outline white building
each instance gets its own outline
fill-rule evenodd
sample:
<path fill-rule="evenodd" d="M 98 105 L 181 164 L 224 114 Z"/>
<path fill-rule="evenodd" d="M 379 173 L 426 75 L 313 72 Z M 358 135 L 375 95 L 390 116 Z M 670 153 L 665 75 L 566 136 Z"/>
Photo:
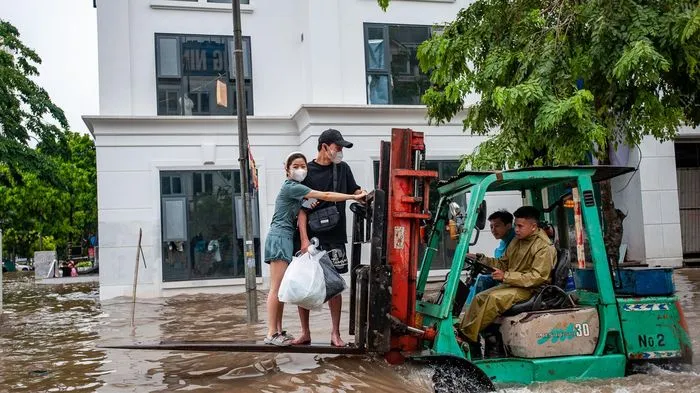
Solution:
<path fill-rule="evenodd" d="M 139 228 L 143 229 L 142 243 L 147 266 L 139 272 L 138 296 L 166 296 L 182 292 L 242 291 L 243 269 L 236 202 L 239 195 L 237 135 L 231 74 L 232 18 L 227 0 L 97 0 L 100 85 L 100 114 L 84 116 L 97 147 L 101 298 L 130 295 Z M 379 141 L 388 138 L 392 127 L 406 127 L 426 132 L 427 156 L 444 177 L 456 171 L 456 160 L 481 141 L 462 133 L 460 119 L 438 128 L 427 126 L 424 107 L 416 105 L 427 80 L 418 71 L 415 46 L 429 36 L 432 23 L 451 20 L 469 0 L 393 1 L 387 14 L 380 9 L 375 0 L 243 0 L 242 30 L 245 38 L 246 91 L 250 115 L 248 120 L 251 146 L 259 172 L 258 207 L 259 236 L 264 240 L 279 186 L 283 180 L 282 159 L 292 150 L 303 150 L 310 158 L 315 155 L 317 136 L 328 127 L 337 128 L 356 146 L 344 152 L 359 184 L 371 190 L 375 182 L 374 163 L 379 157 Z M 683 257 L 674 146 L 645 140 L 640 151 L 632 150 L 628 165 L 640 164 L 640 170 L 616 197 L 619 207 L 629 214 L 625 224 L 625 242 L 629 245 L 628 258 L 679 267 Z M 216 107 L 214 86 L 217 78 L 228 83 L 229 107 Z M 520 202 L 518 194 L 490 198 L 490 209 L 516 207 Z M 484 250 L 492 249 L 496 242 L 487 234 L 478 245 Z M 622 189 L 629 178 L 618 179 L 613 189 Z M 263 263 L 262 276 L 268 275 Z"/>

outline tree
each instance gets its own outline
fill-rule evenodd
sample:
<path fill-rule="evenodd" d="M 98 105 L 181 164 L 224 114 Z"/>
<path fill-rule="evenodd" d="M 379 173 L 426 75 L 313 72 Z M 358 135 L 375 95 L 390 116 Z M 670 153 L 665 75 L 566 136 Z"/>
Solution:
<path fill-rule="evenodd" d="M 97 233 L 97 186 L 96 163 L 96 151 L 94 142 L 87 134 L 67 133 L 69 157 L 60 163 L 61 182 L 66 185 L 64 189 L 69 209 L 68 223 L 72 231 L 70 241 L 79 241 L 83 239 L 87 239 L 89 235 Z"/>
<path fill-rule="evenodd" d="M 47 232 L 61 232 L 48 227 L 57 227 L 55 215 L 61 206 L 56 206 L 60 176 L 56 176 L 56 160 L 48 157 L 47 153 L 66 156 L 68 147 L 64 132 L 68 124 L 63 112 L 51 100 L 47 92 L 35 83 L 31 78 L 38 75 L 37 65 L 42 61 L 36 53 L 21 42 L 18 30 L 10 23 L 0 18 L 0 222 L 5 230 L 4 243 L 25 255 L 29 253 L 33 241 Z M 34 144 L 41 149 L 33 149 Z"/>
<path fill-rule="evenodd" d="M 60 251 L 65 250 L 68 243 L 79 244 L 97 231 L 97 189 L 96 166 L 96 152 L 94 142 L 88 135 L 71 132 L 66 133 L 67 151 L 51 155 L 54 166 L 58 168 L 58 180 L 60 193 L 59 197 L 64 209 L 63 223 L 50 233 L 55 237 Z"/>
<path fill-rule="evenodd" d="M 4 232 L 3 241 L 6 249 L 11 254 L 23 256 L 30 256 L 36 250 L 31 247 L 42 236 L 51 235 L 66 236 L 69 231 L 65 224 L 64 214 L 65 210 L 64 199 L 61 195 L 61 191 L 41 180 L 34 173 L 21 174 L 23 183 L 5 187 L 0 194 L 0 210 L 3 214 L 4 224 Z"/>
<path fill-rule="evenodd" d="M 67 151 L 45 153 L 42 148 L 38 148 L 39 153 L 50 162 L 51 167 L 56 168 L 54 175 L 56 181 L 52 184 L 42 180 L 34 173 L 21 172 L 22 182 L 6 187 L 0 186 L 0 211 L 6 222 L 4 226 L 8 228 L 4 240 L 6 245 L 14 254 L 29 255 L 40 248 L 39 239 L 50 237 L 61 257 L 69 243 L 79 243 L 97 230 L 96 159 L 94 142 L 88 135 L 66 132 Z M 43 243 L 41 248 L 48 249 L 49 243 Z"/>
<path fill-rule="evenodd" d="M 39 74 L 36 65 L 41 63 L 39 56 L 20 41 L 18 30 L 8 22 L 0 19 L 0 167 L 4 168 L 0 173 L 0 183 L 9 186 L 11 177 L 17 183 L 21 182 L 20 171 L 37 173 L 43 180 L 52 182 L 56 179 L 52 176 L 53 168 L 50 162 L 30 146 L 32 138 L 47 149 L 58 150 L 66 148 L 62 132 L 69 127 L 63 111 L 52 102 L 47 92 L 30 78 Z"/>
<path fill-rule="evenodd" d="M 429 120 L 439 124 L 451 119 L 465 109 L 465 97 L 471 93 L 480 94 L 479 101 L 468 108 L 462 125 L 473 134 L 490 136 L 474 152 L 465 156 L 464 163 L 474 168 L 489 169 L 538 165 L 562 165 L 585 163 L 589 153 L 607 164 L 609 151 L 621 143 L 637 145 L 645 135 L 663 141 L 672 139 L 681 125 L 697 126 L 700 122 L 700 8 L 695 0 L 660 0 L 656 1 L 612 0 L 573 1 L 561 0 L 477 0 L 458 13 L 457 18 L 419 48 L 418 56 L 423 72 L 429 72 L 432 86 L 422 98 L 428 109 Z M 608 182 L 601 186 L 602 205 L 606 226 L 616 219 Z M 609 254 L 615 257 L 617 248 L 606 238 Z M 387 7 L 389 0 L 378 0 L 381 6 Z"/>

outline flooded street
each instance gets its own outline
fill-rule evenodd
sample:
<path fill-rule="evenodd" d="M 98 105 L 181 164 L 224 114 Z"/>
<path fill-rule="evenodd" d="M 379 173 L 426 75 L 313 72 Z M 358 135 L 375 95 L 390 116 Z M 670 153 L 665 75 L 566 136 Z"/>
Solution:
<path fill-rule="evenodd" d="M 245 295 L 181 296 L 163 299 L 145 299 L 136 304 L 136 328 L 131 328 L 131 301 L 127 297 L 100 304 L 97 283 L 49 286 L 35 284 L 32 274 L 4 274 L 4 312 L 0 330 L 0 392 L 57 392 L 61 391 L 108 392 L 220 391 L 257 392 L 432 392 L 429 372 L 414 366 L 390 367 L 381 360 L 331 355 L 202 353 L 190 352 L 104 350 L 99 345 L 161 340 L 207 340 L 262 339 L 265 329 L 263 322 L 250 328 L 245 322 Z M 676 271 L 674 279 L 692 335 L 695 352 L 693 372 L 672 373 L 656 368 L 644 375 L 635 375 L 621 379 L 575 383 L 559 382 L 504 389 L 508 392 L 675 392 L 700 392 L 700 270 L 685 269 Z M 329 340 L 330 317 L 327 310 L 312 313 L 312 337 L 317 343 Z M 289 307 L 285 312 L 286 330 L 298 334 L 299 324 L 295 307 Z M 342 327 L 347 332 L 347 298 Z M 265 293 L 259 292 L 259 305 L 264 306 Z M 260 308 L 260 318 L 265 319 L 264 308 Z"/>

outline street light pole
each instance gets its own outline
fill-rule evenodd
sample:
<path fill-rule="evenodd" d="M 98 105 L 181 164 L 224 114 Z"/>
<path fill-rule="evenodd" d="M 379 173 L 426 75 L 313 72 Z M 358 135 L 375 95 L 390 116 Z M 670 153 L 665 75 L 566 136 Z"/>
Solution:
<path fill-rule="evenodd" d="M 249 190 L 249 157 L 247 123 L 247 114 L 244 87 L 244 77 L 241 20 L 241 13 L 240 0 L 232 0 L 233 27 L 234 39 L 236 99 L 237 107 L 239 158 L 240 176 L 245 225 L 244 242 L 246 289 L 247 311 L 247 320 L 250 325 L 258 322 L 257 307 L 256 274 L 256 263 L 251 214 L 251 200 Z"/>

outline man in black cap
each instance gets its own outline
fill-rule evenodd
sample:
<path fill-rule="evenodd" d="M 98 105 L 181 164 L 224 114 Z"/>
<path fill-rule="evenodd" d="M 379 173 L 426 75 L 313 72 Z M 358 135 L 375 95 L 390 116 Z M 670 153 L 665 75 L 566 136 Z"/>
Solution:
<path fill-rule="evenodd" d="M 298 219 L 301 250 L 305 252 L 310 243 L 310 239 L 317 238 L 320 243 L 320 249 L 325 250 L 339 273 L 346 273 L 348 269 L 348 260 L 346 250 L 347 237 L 346 228 L 346 207 L 345 202 L 322 202 L 311 204 L 300 211 Z M 314 190 L 321 191 L 333 191 L 348 194 L 357 194 L 363 192 L 356 182 L 348 164 L 343 161 L 343 148 L 352 148 L 353 144 L 345 140 L 340 132 L 334 129 L 327 129 L 319 136 L 317 148 L 318 152 L 316 158 L 308 163 L 308 174 L 302 183 Z M 309 225 L 309 219 L 314 220 L 313 213 L 329 208 L 333 209 L 333 205 L 337 208 L 339 219 L 333 227 L 316 232 L 312 231 Z M 345 345 L 341 338 L 339 329 L 342 303 L 342 296 L 338 295 L 328 301 L 332 320 L 331 345 L 340 346 Z M 309 311 L 299 307 L 302 331 L 293 344 L 300 345 L 309 344 L 311 340 L 309 326 Z M 338 177 L 334 183 L 334 174 Z"/>

